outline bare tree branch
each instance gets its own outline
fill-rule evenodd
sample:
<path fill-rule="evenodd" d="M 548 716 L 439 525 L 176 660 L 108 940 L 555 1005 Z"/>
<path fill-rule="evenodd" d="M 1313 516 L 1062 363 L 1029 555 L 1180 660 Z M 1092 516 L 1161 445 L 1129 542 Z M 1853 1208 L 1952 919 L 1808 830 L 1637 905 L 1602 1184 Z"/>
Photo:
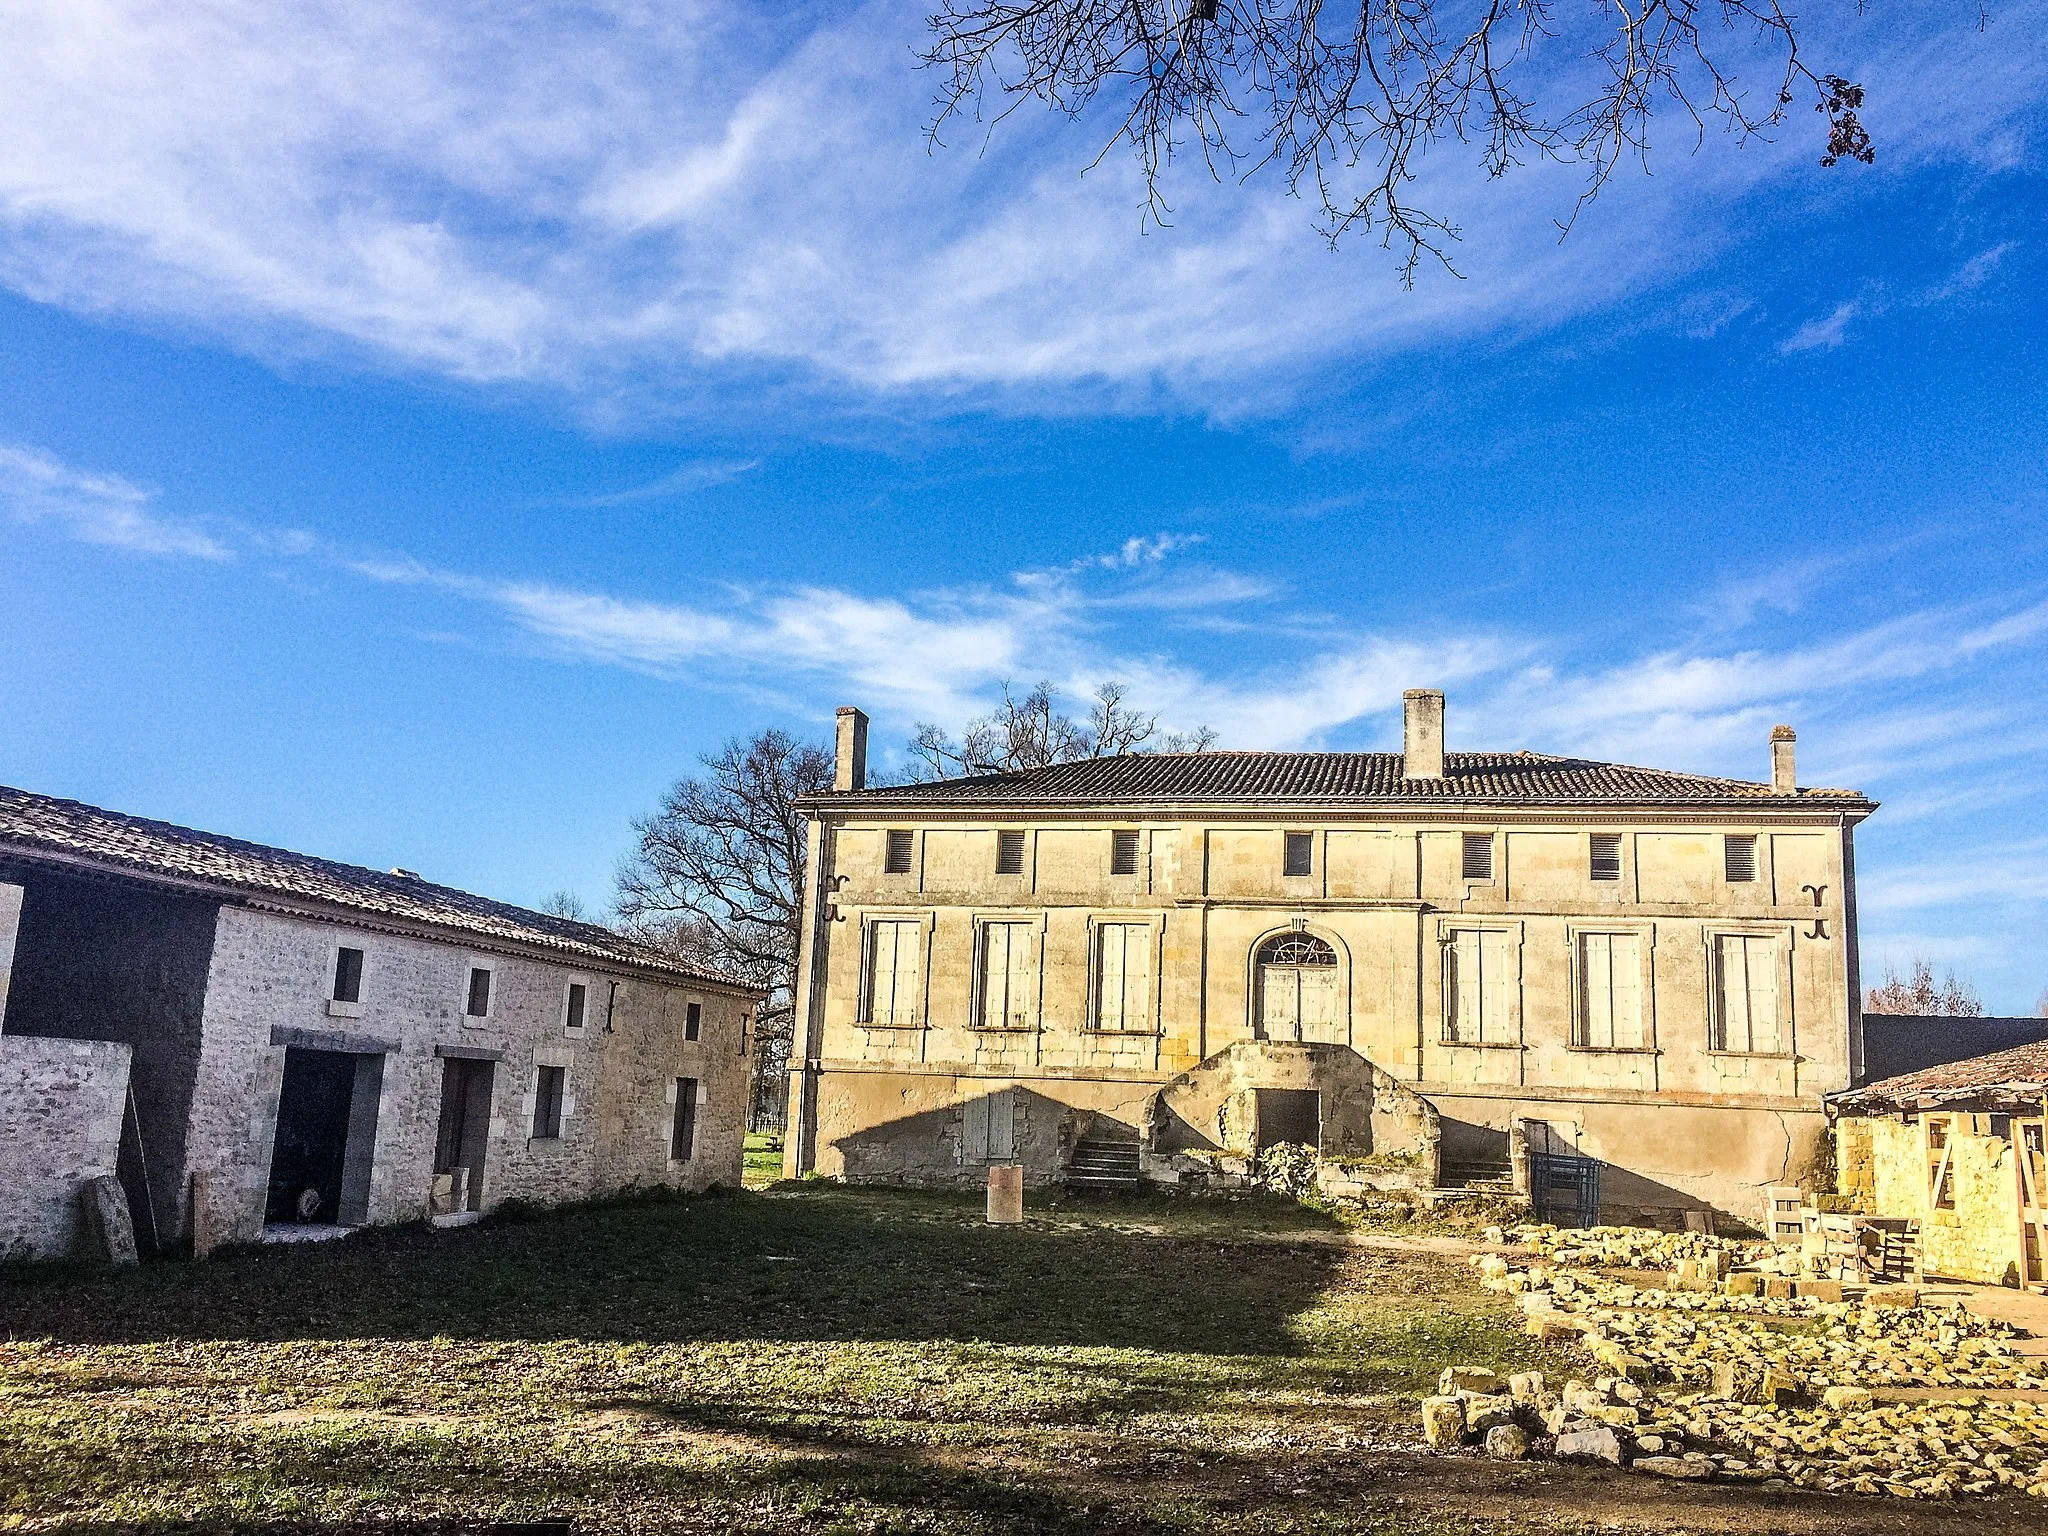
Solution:
<path fill-rule="evenodd" d="M 1608 30 L 1589 95 L 1546 108 L 1518 85 L 1539 45 L 1553 37 L 1553 0 L 1099 0 L 937 0 L 921 61 L 941 78 L 929 137 L 937 144 L 951 120 L 968 114 L 998 122 L 1029 100 L 1078 119 L 1102 101 L 1114 104 L 1116 126 L 1093 163 L 1124 142 L 1141 164 L 1149 218 L 1167 221 L 1164 178 L 1176 155 L 1199 155 L 1211 177 L 1246 176 L 1269 164 L 1279 166 L 1291 191 L 1312 193 L 1322 204 L 1318 228 L 1333 245 L 1353 231 L 1379 231 L 1382 246 L 1398 250 L 1404 282 L 1426 257 L 1444 262 L 1458 230 L 1407 198 L 1425 151 L 1442 140 L 1481 141 L 1481 164 L 1494 177 L 1532 157 L 1580 162 L 1588 172 L 1578 208 L 1594 197 L 1624 159 L 1646 154 L 1653 111 L 1672 107 L 1701 134 L 1711 118 L 1745 136 L 1779 125 L 1796 92 L 1806 90 L 1829 123 L 1824 165 L 1875 158 L 1860 118 L 1863 90 L 1837 75 L 1816 75 L 1801 58 L 1793 20 L 1776 0 L 1595 0 Z M 1737 79 L 1744 33 L 1773 63 L 1774 83 L 1755 105 Z"/>
<path fill-rule="evenodd" d="M 1001 707 L 968 723 L 957 744 L 940 725 L 919 723 L 909 744 L 917 776 L 927 780 L 1030 769 L 1087 758 L 1146 751 L 1158 732 L 1158 715 L 1141 712 L 1131 705 L 1124 686 L 1108 681 L 1097 686 L 1086 720 L 1077 721 L 1060 711 L 1058 691 L 1042 680 L 1020 698 L 1005 683 Z M 1163 738 L 1165 751 L 1205 752 L 1215 741 L 1215 732 L 1205 725 L 1192 732 Z"/>

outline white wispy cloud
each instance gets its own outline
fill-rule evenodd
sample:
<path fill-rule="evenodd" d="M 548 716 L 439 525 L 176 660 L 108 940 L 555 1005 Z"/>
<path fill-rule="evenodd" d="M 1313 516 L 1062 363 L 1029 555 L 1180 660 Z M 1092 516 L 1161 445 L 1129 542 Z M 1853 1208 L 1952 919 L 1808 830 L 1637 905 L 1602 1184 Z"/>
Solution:
<path fill-rule="evenodd" d="M 1332 255 L 1274 176 L 1219 187 L 1194 168 L 1173 180 L 1174 226 L 1140 237 L 1140 190 L 1123 155 L 1082 176 L 1105 125 L 1024 111 L 993 136 L 928 153 L 922 135 L 933 83 L 909 65 L 926 7 L 911 0 L 782 7 L 622 0 L 538 13 L 467 0 L 315 0 L 280 8 L 207 0 L 23 0 L 0 53 L 0 282 L 44 302 L 196 325 L 262 354 L 327 348 L 467 380 L 544 380 L 611 402 L 623 391 L 698 398 L 733 369 L 776 369 L 852 391 L 1045 391 L 1143 400 L 1160 388 L 1226 412 L 1266 396 L 1245 381 L 1295 375 L 1324 359 L 1538 329 L 1680 277 L 1744 235 L 1744 201 L 1768 186 L 1816 185 L 1810 143 L 1789 128 L 1781 144 L 1665 146 L 1657 178 L 1621 177 L 1561 244 L 1551 223 L 1578 187 L 1573 170 L 1536 164 L 1494 183 L 1456 146 L 1433 149 L 1415 196 L 1463 225 L 1462 282 L 1436 276 L 1403 293 L 1369 239 Z M 1859 24 L 1846 4 L 1826 17 L 1884 110 L 1887 159 L 1874 174 L 1944 160 L 2007 164 L 2021 155 L 2048 76 L 2038 37 L 2048 0 L 2023 0 L 1988 19 L 1913 14 Z M 1800 345 L 1829 346 L 1850 320 L 1815 321 Z"/>
<path fill-rule="evenodd" d="M 234 558 L 231 548 L 193 523 L 168 517 L 154 509 L 160 493 L 113 474 L 76 470 L 40 449 L 0 445 L 0 505 L 19 523 L 54 523 L 84 542 L 146 554 L 184 556 L 220 562 Z"/>
<path fill-rule="evenodd" d="M 551 504 L 571 508 L 596 510 L 653 501 L 678 499 L 699 491 L 731 483 L 759 468 L 759 459 L 741 460 L 702 460 L 686 463 L 657 479 L 615 491 L 562 498 Z"/>
<path fill-rule="evenodd" d="M 1844 301 L 1836 306 L 1827 316 L 1805 322 L 1780 344 L 1779 352 L 1787 355 L 1816 350 L 1833 350 L 1846 342 L 1849 324 L 1863 313 L 1863 306 L 1857 301 Z"/>

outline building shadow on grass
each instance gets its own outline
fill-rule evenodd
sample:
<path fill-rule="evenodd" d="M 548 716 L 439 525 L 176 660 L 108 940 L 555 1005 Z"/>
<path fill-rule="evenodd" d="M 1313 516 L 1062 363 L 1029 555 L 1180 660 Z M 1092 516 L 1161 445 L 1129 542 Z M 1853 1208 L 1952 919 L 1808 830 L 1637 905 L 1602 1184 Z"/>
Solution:
<path fill-rule="evenodd" d="M 1345 1254 L 1325 1243 L 1246 1239 L 1226 1232 L 1141 1230 L 1146 1205 L 1134 1201 L 1134 1227 L 1099 1220 L 989 1228 L 960 1197 L 896 1196 L 824 1187 L 776 1195 L 621 1203 L 443 1232 L 420 1227 L 367 1230 L 341 1243 L 235 1250 L 201 1263 L 161 1263 L 119 1273 L 45 1267 L 0 1273 L 0 1326 L 15 1339 L 49 1338 L 74 1343 L 135 1343 L 161 1340 L 415 1338 L 677 1342 L 694 1340 L 953 1341 L 1130 1348 L 1233 1355 L 1297 1353 L 1287 1324 L 1330 1284 Z"/>

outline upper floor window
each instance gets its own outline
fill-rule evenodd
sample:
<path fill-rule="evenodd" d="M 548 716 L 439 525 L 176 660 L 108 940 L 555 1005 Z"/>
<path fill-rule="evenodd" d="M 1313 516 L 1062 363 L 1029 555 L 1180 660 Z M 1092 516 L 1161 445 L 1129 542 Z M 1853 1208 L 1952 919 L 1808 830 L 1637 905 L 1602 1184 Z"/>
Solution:
<path fill-rule="evenodd" d="M 1150 1003 L 1152 967 L 1151 928 L 1142 924 L 1107 923 L 1097 927 L 1096 964 L 1096 1028 L 1115 1031 L 1151 1030 Z"/>
<path fill-rule="evenodd" d="M 1510 934 L 1504 930 L 1456 930 L 1447 948 L 1445 1040 L 1452 1043 L 1475 1044 L 1506 1042 L 1513 1039 L 1510 1004 L 1514 980 L 1511 969 Z"/>
<path fill-rule="evenodd" d="M 1778 945 L 1775 937 L 1758 934 L 1715 934 L 1711 951 L 1711 990 L 1710 1049 L 1741 1053 L 1775 1054 L 1780 1050 Z"/>
<path fill-rule="evenodd" d="M 1749 883 L 1757 881 L 1757 839 L 1755 835 L 1727 835 L 1724 840 L 1724 860 L 1725 878 L 1730 883 Z"/>
<path fill-rule="evenodd" d="M 361 986 L 365 951 L 359 948 L 342 947 L 337 950 L 331 1000 L 344 1003 L 359 1003 L 361 999 Z"/>
<path fill-rule="evenodd" d="M 1139 845 L 1139 834 L 1135 831 L 1117 831 L 1112 834 L 1111 874 L 1119 876 L 1135 875 L 1138 871 Z"/>
<path fill-rule="evenodd" d="M 1305 832 L 1289 832 L 1284 835 L 1283 872 L 1285 876 L 1294 877 L 1308 876 L 1312 873 L 1313 859 L 1313 835 Z"/>
<path fill-rule="evenodd" d="M 999 875 L 1019 875 L 1023 873 L 1024 865 L 1025 839 L 1023 831 L 998 831 L 995 872 Z"/>
<path fill-rule="evenodd" d="M 684 1031 L 684 1040 L 689 1041 L 696 1041 L 700 1039 L 702 1026 L 703 1006 L 700 1001 L 692 1000 L 686 1003 Z"/>
<path fill-rule="evenodd" d="M 1643 1023 L 1640 935 L 1629 933 L 1583 933 L 1578 936 L 1578 994 L 1573 1045 L 1595 1049 L 1638 1049 L 1647 1044 Z"/>
<path fill-rule="evenodd" d="M 470 969 L 469 974 L 465 1013 L 470 1018 L 484 1018 L 490 1015 L 493 975 L 489 968 L 477 966 Z"/>
<path fill-rule="evenodd" d="M 869 923 L 867 967 L 864 981 L 862 1019 L 883 1026 L 907 1026 L 916 1023 L 921 974 L 922 924 L 915 920 L 879 920 Z"/>
<path fill-rule="evenodd" d="M 1618 882 L 1621 878 L 1621 835 L 1617 833 L 1591 833 L 1590 838 L 1590 879 L 1595 882 Z"/>
<path fill-rule="evenodd" d="M 1494 877 L 1493 838 L 1491 834 L 1465 833 L 1462 842 L 1462 878 L 1469 881 L 1491 881 Z"/>
<path fill-rule="evenodd" d="M 587 986 L 580 982 L 570 982 L 567 987 L 564 1017 L 564 1026 L 567 1031 L 580 1033 L 584 1028 L 587 1010 Z"/>
<path fill-rule="evenodd" d="M 884 872 L 890 874 L 908 874 L 912 868 L 913 846 L 912 834 L 910 830 L 889 830 L 886 834 Z"/>

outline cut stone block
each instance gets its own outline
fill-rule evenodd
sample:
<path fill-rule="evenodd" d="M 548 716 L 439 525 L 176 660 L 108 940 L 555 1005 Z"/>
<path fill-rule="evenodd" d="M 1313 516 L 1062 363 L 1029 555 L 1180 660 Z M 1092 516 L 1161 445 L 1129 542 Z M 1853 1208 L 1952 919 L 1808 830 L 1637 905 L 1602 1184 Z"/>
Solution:
<path fill-rule="evenodd" d="M 1827 1388 L 1823 1395 L 1824 1406 L 1831 1411 L 1840 1412 L 1869 1408 L 1874 1403 L 1874 1395 L 1869 1388 L 1851 1385 L 1835 1385 Z"/>
<path fill-rule="evenodd" d="M 1023 1167 L 1019 1164 L 991 1165 L 987 1171 L 986 1221 L 991 1224 L 1017 1224 L 1023 1221 Z"/>
<path fill-rule="evenodd" d="M 1721 1294 L 1733 1297 L 1752 1297 L 1760 1295 L 1765 1277 L 1753 1272 L 1741 1272 L 1728 1275 L 1720 1283 Z"/>
<path fill-rule="evenodd" d="M 1422 1423 L 1427 1445 L 1437 1449 L 1453 1448 L 1463 1443 L 1466 1428 L 1464 1399 L 1453 1396 L 1425 1398 L 1421 1408 Z"/>
<path fill-rule="evenodd" d="M 1820 1279 L 1801 1279 L 1796 1282 L 1795 1289 L 1798 1297 L 1826 1303 L 1839 1303 L 1842 1299 L 1842 1282 L 1838 1280 Z"/>
<path fill-rule="evenodd" d="M 80 1189 L 87 1227 L 95 1249 L 94 1257 L 118 1266 L 135 1265 L 139 1260 L 131 1214 L 124 1190 L 117 1177 L 103 1175 L 88 1180 Z"/>
<path fill-rule="evenodd" d="M 1571 1431 L 1558 1435 L 1556 1443 L 1556 1454 L 1560 1459 L 1598 1461 L 1618 1466 L 1622 1463 L 1622 1448 L 1620 1438 L 1612 1428 L 1601 1426 Z"/>
<path fill-rule="evenodd" d="M 1529 1438 L 1526 1432 L 1515 1424 L 1504 1424 L 1493 1427 L 1486 1432 L 1484 1446 L 1487 1455 L 1493 1459 L 1518 1460 L 1528 1456 Z"/>
<path fill-rule="evenodd" d="M 1673 1479 L 1702 1480 L 1711 1478 L 1714 1470 L 1712 1462 L 1704 1457 L 1649 1456 L 1636 1458 L 1631 1464 L 1632 1471 Z"/>
<path fill-rule="evenodd" d="M 1470 1392 L 1493 1394 L 1502 1390 L 1503 1384 L 1497 1373 L 1491 1368 L 1471 1366 L 1450 1366 L 1443 1370 L 1439 1379 L 1439 1393 Z"/>
<path fill-rule="evenodd" d="M 1873 1287 L 1865 1295 L 1865 1305 L 1875 1309 L 1908 1309 L 1919 1305 L 1919 1293 L 1916 1287 L 1909 1285 Z"/>
<path fill-rule="evenodd" d="M 1533 1401 L 1543 1395 L 1545 1386 L 1544 1375 L 1540 1372 L 1525 1372 L 1511 1375 L 1508 1379 L 1509 1391 L 1514 1398 L 1521 1401 Z"/>

